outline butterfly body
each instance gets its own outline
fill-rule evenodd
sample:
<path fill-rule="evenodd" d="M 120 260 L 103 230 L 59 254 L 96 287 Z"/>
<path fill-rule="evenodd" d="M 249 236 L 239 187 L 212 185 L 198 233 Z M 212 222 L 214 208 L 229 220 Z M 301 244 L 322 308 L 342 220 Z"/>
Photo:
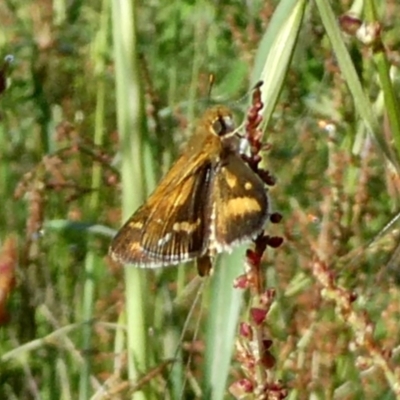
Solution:
<path fill-rule="evenodd" d="M 210 265 L 209 258 L 222 251 L 230 251 L 233 246 L 253 238 L 261 232 L 268 217 L 268 198 L 265 186 L 257 174 L 253 172 L 239 154 L 239 138 L 235 130 L 231 113 L 226 107 L 218 106 L 207 110 L 182 154 L 164 177 L 145 203 L 140 207 L 118 232 L 111 243 L 110 250 L 111 257 L 120 262 L 136 264 L 143 267 L 158 267 L 186 262 L 193 259 L 203 260 Z"/>

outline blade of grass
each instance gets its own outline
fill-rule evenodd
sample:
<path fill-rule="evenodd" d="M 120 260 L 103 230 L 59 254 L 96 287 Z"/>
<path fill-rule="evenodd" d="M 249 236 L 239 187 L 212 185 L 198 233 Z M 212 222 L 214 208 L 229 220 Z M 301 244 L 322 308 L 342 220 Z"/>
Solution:
<path fill-rule="evenodd" d="M 103 0 L 101 16 L 101 26 L 95 39 L 96 49 L 97 51 L 94 56 L 95 69 L 98 75 L 97 84 L 94 136 L 94 143 L 97 147 L 102 145 L 105 128 L 104 124 L 105 120 L 105 84 L 102 76 L 105 70 L 105 63 L 104 54 L 106 54 L 107 46 L 109 12 L 108 2 Z M 96 275 L 102 271 L 102 259 L 96 255 L 92 247 L 93 238 L 88 236 L 88 251 L 85 258 L 85 280 L 83 288 L 82 307 L 82 317 L 83 321 L 89 321 L 93 318 Z M 79 397 L 82 400 L 90 397 L 91 358 L 90 351 L 92 345 L 93 329 L 92 325 L 88 323 L 83 326 L 82 333 L 82 348 L 85 354 L 83 366 L 80 370 Z M 92 168 L 91 192 L 86 205 L 86 212 L 90 220 L 95 220 L 99 213 L 99 203 L 100 205 L 99 191 L 101 183 L 101 165 L 95 161 Z"/>
<path fill-rule="evenodd" d="M 112 4 L 113 37 L 115 58 L 117 103 L 118 127 L 120 138 L 122 162 L 122 203 L 124 220 L 142 203 L 144 194 L 144 175 L 142 166 L 143 142 L 142 137 L 145 130 L 143 104 L 140 84 L 136 30 L 136 10 L 138 5 L 136 1 L 115 1 Z M 128 371 L 129 379 L 134 383 L 148 369 L 149 359 L 147 345 L 147 325 L 145 315 L 146 305 L 144 291 L 146 282 L 143 270 L 125 266 L 126 299 L 127 343 L 128 351 Z M 133 394 L 133 399 L 151 399 L 150 391 L 145 388 Z"/>
<path fill-rule="evenodd" d="M 303 18 L 305 7 L 307 2 L 303 0 L 286 0 L 280 2 L 274 13 L 267 30 L 262 39 L 257 51 L 251 81 L 253 87 L 259 80 L 263 81 L 262 92 L 262 100 L 264 104 L 264 109 L 262 110 L 263 120 L 262 125 L 264 129 L 270 120 L 283 85 L 284 80 L 291 61 Z"/>
<path fill-rule="evenodd" d="M 83 231 L 86 233 L 104 236 L 110 238 L 111 238 L 116 234 L 116 230 L 104 225 L 94 224 L 86 222 L 82 222 L 60 219 L 56 220 L 55 219 L 46 221 L 45 220 L 44 227 L 45 230 L 66 231 Z"/>
<path fill-rule="evenodd" d="M 207 336 L 204 391 L 207 398 L 216 399 L 223 399 L 229 371 L 240 308 L 241 292 L 232 288 L 232 282 L 240 273 L 243 269 L 243 256 L 245 252 L 244 246 L 229 256 L 221 257 L 221 263 L 217 267 L 212 281 L 211 294 L 211 306 L 207 329 Z M 262 89 L 264 106 L 264 127 L 270 119 L 281 90 L 286 73 L 289 67 L 302 19 L 306 1 L 286 0 L 279 3 L 267 31 L 262 40 L 258 50 L 251 81 L 253 85 L 261 79 L 264 83 Z"/>
<path fill-rule="evenodd" d="M 369 131 L 375 139 L 379 148 L 390 162 L 399 170 L 398 164 L 398 160 L 394 158 L 383 136 L 370 101 L 364 92 L 363 88 L 349 53 L 346 47 L 338 24 L 335 16 L 329 2 L 325 0 L 316 0 L 315 2 L 318 8 L 322 22 L 330 40 L 343 76 L 347 84 L 354 101 L 355 106 L 361 119 Z"/>
<path fill-rule="evenodd" d="M 243 260 L 244 248 L 240 248 L 235 250 L 232 254 L 222 257 L 216 268 L 210 283 L 210 308 L 207 323 L 205 365 L 205 370 L 203 386 L 204 394 L 204 398 L 211 399 L 220 399 L 224 398 L 225 391 L 230 365 L 240 309 L 242 294 L 240 290 L 233 288 L 233 281 L 243 271 Z"/>
<path fill-rule="evenodd" d="M 377 40 L 378 42 L 374 44 L 373 61 L 375 62 L 379 76 L 381 87 L 384 97 L 385 107 L 391 129 L 391 133 L 394 140 L 394 144 L 397 152 L 397 159 L 400 159 L 400 123 L 399 102 L 390 75 L 390 67 L 381 38 L 378 35 Z M 378 20 L 374 1 L 368 0 L 366 3 L 365 13 L 368 21 L 372 22 L 377 22 Z"/>

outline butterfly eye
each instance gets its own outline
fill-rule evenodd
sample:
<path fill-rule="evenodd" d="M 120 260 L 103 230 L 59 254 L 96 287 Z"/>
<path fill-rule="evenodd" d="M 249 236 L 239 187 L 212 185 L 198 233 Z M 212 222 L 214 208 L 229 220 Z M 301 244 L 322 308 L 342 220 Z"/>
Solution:
<path fill-rule="evenodd" d="M 215 133 L 219 136 L 223 136 L 229 133 L 231 133 L 234 129 L 234 123 L 232 117 L 230 116 L 224 115 L 226 116 L 220 116 L 213 122 L 212 127 Z"/>

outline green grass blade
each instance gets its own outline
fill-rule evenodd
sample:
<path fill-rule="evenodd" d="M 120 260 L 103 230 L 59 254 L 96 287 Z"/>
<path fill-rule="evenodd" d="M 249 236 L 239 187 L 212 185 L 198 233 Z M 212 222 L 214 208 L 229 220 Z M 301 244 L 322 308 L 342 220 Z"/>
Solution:
<path fill-rule="evenodd" d="M 142 203 L 144 195 L 144 188 L 142 162 L 143 147 L 144 117 L 139 72 L 136 30 L 136 13 L 137 1 L 120 2 L 114 1 L 112 7 L 113 32 L 116 75 L 118 129 L 120 137 L 122 162 L 122 195 L 123 217 L 124 221 Z M 146 337 L 147 335 L 145 292 L 146 281 L 144 271 L 127 265 L 125 271 L 128 365 L 129 379 L 134 383 L 148 370 L 149 361 Z M 134 393 L 134 399 L 148 399 L 150 395 L 142 390 Z"/>
<path fill-rule="evenodd" d="M 241 248 L 228 257 L 221 257 L 221 265 L 217 266 L 215 274 L 212 279 L 211 296 L 211 306 L 208 321 L 205 380 L 204 384 L 206 398 L 222 399 L 225 393 L 239 315 L 241 294 L 239 290 L 232 288 L 233 281 L 243 270 L 245 249 Z M 261 79 L 264 83 L 262 88 L 263 100 L 265 107 L 263 111 L 265 124 L 270 119 L 281 90 L 287 70 L 288 70 L 301 24 L 306 1 L 281 1 L 275 12 L 268 29 L 263 38 L 258 50 L 254 69 L 252 75 L 253 85 Z"/>
<path fill-rule="evenodd" d="M 375 41 L 372 45 L 373 53 L 373 60 L 375 63 L 379 76 L 380 83 L 384 98 L 385 108 L 388 118 L 394 143 L 397 153 L 397 160 L 400 156 L 400 116 L 398 95 L 392 81 L 390 72 L 390 65 L 386 53 L 384 43 L 382 43 L 381 33 L 375 37 Z M 368 22 L 374 24 L 379 24 L 379 20 L 376 11 L 376 6 L 375 2 L 368 0 L 366 3 L 365 12 Z"/>
<path fill-rule="evenodd" d="M 264 104 L 263 115 L 263 126 L 265 127 L 268 123 L 271 117 L 283 85 L 284 80 L 291 61 L 303 18 L 305 6 L 307 2 L 303 0 L 285 0 L 280 2 L 274 13 L 267 30 L 262 39 L 258 48 L 251 80 L 253 87 L 259 80 L 263 81 L 262 92 L 262 100 Z"/>
<path fill-rule="evenodd" d="M 336 18 L 329 2 L 325 0 L 316 0 L 315 2 L 318 8 L 322 22 L 330 40 L 343 76 L 347 84 L 353 98 L 354 104 L 360 117 L 370 133 L 373 135 L 380 149 L 388 159 L 396 166 L 398 165 L 398 160 L 394 158 L 383 136 L 370 101 L 365 93 L 361 82 L 348 51 L 344 42 L 343 37 Z"/>
<path fill-rule="evenodd" d="M 94 61 L 98 75 L 97 77 L 95 121 L 94 132 L 94 145 L 101 146 L 104 140 L 105 124 L 105 86 L 103 75 L 105 68 L 105 62 L 104 53 L 106 55 L 108 30 L 109 8 L 106 1 L 103 1 L 101 15 L 102 25 L 96 38 L 98 43 L 97 52 L 94 56 Z M 88 245 L 89 250 L 86 254 L 84 265 L 85 267 L 85 281 L 83 286 L 82 309 L 82 317 L 83 321 L 90 321 L 94 316 L 95 286 L 98 281 L 95 274 L 103 270 L 102 259 L 97 255 L 93 249 L 93 238 L 89 236 Z M 87 356 L 84 358 L 84 362 L 80 372 L 79 393 L 79 398 L 83 400 L 88 398 L 90 394 L 90 380 L 92 373 L 91 353 L 93 332 L 93 328 L 91 324 L 87 323 L 82 327 L 82 348 Z M 91 188 L 91 193 L 86 203 L 86 211 L 89 220 L 96 220 L 99 214 L 99 208 L 100 200 L 99 191 L 101 183 L 101 165 L 96 162 L 92 165 Z"/>
<path fill-rule="evenodd" d="M 216 267 L 210 283 L 210 305 L 207 323 L 205 364 L 204 385 L 204 397 L 210 399 L 220 399 L 224 398 L 234 344 L 242 296 L 241 290 L 233 288 L 233 280 L 243 272 L 244 248 L 241 247 L 228 256 L 221 257 L 220 261 Z"/>

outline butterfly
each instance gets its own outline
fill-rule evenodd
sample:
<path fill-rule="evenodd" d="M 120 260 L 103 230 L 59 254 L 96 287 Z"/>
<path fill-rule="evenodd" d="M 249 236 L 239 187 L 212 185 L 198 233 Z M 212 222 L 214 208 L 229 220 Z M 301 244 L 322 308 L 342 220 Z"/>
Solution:
<path fill-rule="evenodd" d="M 205 112 L 181 155 L 163 178 L 144 204 L 131 216 L 114 237 L 110 246 L 109 253 L 114 260 L 122 263 L 135 264 L 140 267 L 153 268 L 182 263 L 196 259 L 199 275 L 206 275 L 212 267 L 212 260 L 217 253 L 230 252 L 233 247 L 254 238 L 262 232 L 269 215 L 269 201 L 266 187 L 262 180 L 241 157 L 240 150 L 241 139 L 235 127 L 231 111 L 225 106 L 215 106 Z"/>

